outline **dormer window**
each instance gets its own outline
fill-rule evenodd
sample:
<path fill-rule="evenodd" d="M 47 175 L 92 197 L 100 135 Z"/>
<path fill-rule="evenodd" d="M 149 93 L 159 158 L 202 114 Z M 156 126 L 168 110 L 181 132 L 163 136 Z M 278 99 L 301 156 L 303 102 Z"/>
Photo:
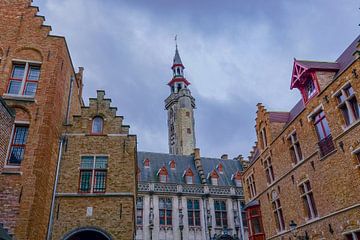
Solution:
<path fill-rule="evenodd" d="M 183 176 L 185 179 L 185 183 L 188 184 L 193 184 L 194 177 L 193 170 L 192 172 L 191 168 L 189 168 L 185 170 Z"/>
<path fill-rule="evenodd" d="M 159 181 L 162 183 L 166 183 L 168 178 L 168 174 L 167 170 L 165 166 L 162 167 L 162 169 L 161 167 L 157 173 L 158 177 L 159 177 Z"/>
<path fill-rule="evenodd" d="M 218 184 L 218 182 L 219 176 L 215 170 L 213 170 L 210 174 L 209 172 L 208 178 L 210 178 L 211 184 L 215 186 L 219 185 Z"/>
<path fill-rule="evenodd" d="M 144 168 L 150 168 L 150 161 L 147 157 L 144 161 Z"/>
<path fill-rule="evenodd" d="M 176 166 L 176 164 L 175 160 L 171 160 L 169 163 L 170 167 L 171 170 L 175 170 Z"/>
<path fill-rule="evenodd" d="M 95 117 L 92 122 L 92 134 L 102 134 L 103 130 L 103 119 L 100 117 Z"/>
<path fill-rule="evenodd" d="M 217 170 L 218 170 L 220 174 L 223 174 L 223 168 L 222 164 L 218 164 L 217 166 Z"/>
<path fill-rule="evenodd" d="M 234 182 L 236 187 L 242 187 L 241 175 L 240 171 L 237 171 L 236 173 L 232 175 L 232 179 Z"/>

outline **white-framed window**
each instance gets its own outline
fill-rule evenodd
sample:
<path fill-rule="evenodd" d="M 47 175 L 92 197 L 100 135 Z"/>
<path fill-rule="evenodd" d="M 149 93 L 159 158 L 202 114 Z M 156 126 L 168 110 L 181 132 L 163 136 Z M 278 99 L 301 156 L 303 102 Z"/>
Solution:
<path fill-rule="evenodd" d="M 95 134 L 102 134 L 103 130 L 103 119 L 104 118 L 97 116 L 93 118 L 92 123 L 92 132 L 90 133 Z"/>
<path fill-rule="evenodd" d="M 235 184 L 237 187 L 241 187 L 242 186 L 242 182 L 241 179 L 235 179 L 234 182 L 235 180 Z"/>
<path fill-rule="evenodd" d="M 360 230 L 356 231 L 344 234 L 344 235 L 346 239 L 347 240 L 360 240 Z"/>
<path fill-rule="evenodd" d="M 314 96 L 317 92 L 314 81 L 311 77 L 309 77 L 305 84 L 305 89 L 307 100 L 308 100 Z"/>
<path fill-rule="evenodd" d="M 93 156 L 82 156 L 80 166 L 79 193 L 104 193 L 106 190 L 107 168 L 108 164 L 108 156 Z"/>
<path fill-rule="evenodd" d="M 260 132 L 262 142 L 263 148 L 266 148 L 268 144 L 267 143 L 267 138 L 266 129 L 264 128 L 262 128 Z"/>
<path fill-rule="evenodd" d="M 217 186 L 218 184 L 218 178 L 216 177 L 211 177 L 211 181 L 212 185 Z"/>
<path fill-rule="evenodd" d="M 159 179 L 161 183 L 166 183 L 167 181 L 167 175 L 163 174 L 159 174 Z"/>
<path fill-rule="evenodd" d="M 288 139 L 290 147 L 291 148 L 289 148 L 292 159 L 295 165 L 296 164 L 304 159 L 303 158 L 303 157 L 299 141 L 296 132 L 293 132 L 289 137 Z"/>
<path fill-rule="evenodd" d="M 313 194 L 311 186 L 309 180 L 303 182 L 299 185 L 302 201 L 303 199 L 303 204 L 304 206 L 307 219 L 312 219 L 318 216 L 318 215 Z"/>
<path fill-rule="evenodd" d="M 277 226 L 278 231 L 280 232 L 285 230 L 285 222 L 284 220 L 282 208 L 278 193 L 275 191 L 274 190 L 271 194 L 272 200 L 272 207 L 276 224 Z"/>
<path fill-rule="evenodd" d="M 275 180 L 274 173 L 272 165 L 271 159 L 269 156 L 264 162 L 264 167 L 266 175 L 268 185 L 269 184 L 270 184 Z"/>
<path fill-rule="evenodd" d="M 360 110 L 359 109 L 359 105 L 353 89 L 351 85 L 349 84 L 348 84 L 344 87 L 335 95 L 337 99 L 338 103 L 338 108 L 341 110 L 346 126 L 350 125 L 350 124 L 359 119 L 359 114 Z"/>
<path fill-rule="evenodd" d="M 187 184 L 193 184 L 193 176 L 185 176 L 185 180 Z"/>
<path fill-rule="evenodd" d="M 40 69 L 41 67 L 39 63 L 23 62 L 14 62 L 13 65 L 11 74 L 9 80 L 7 90 L 7 94 L 16 95 L 21 95 L 25 96 L 34 97 L 36 92 L 37 87 L 40 76 Z"/>
<path fill-rule="evenodd" d="M 250 195 L 250 198 L 252 198 L 256 196 L 256 187 L 253 173 L 251 174 L 250 174 L 246 180 L 248 191 Z"/>

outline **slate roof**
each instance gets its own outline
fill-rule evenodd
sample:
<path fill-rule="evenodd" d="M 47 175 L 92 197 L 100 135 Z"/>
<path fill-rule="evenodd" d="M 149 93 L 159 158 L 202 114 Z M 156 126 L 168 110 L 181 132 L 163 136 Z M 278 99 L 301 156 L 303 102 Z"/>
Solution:
<path fill-rule="evenodd" d="M 341 65 L 335 62 L 324 62 L 316 61 L 300 60 L 296 60 L 300 65 L 306 67 L 304 68 L 313 69 L 324 69 L 335 70 L 339 70 Z"/>
<path fill-rule="evenodd" d="M 176 47 L 175 55 L 173 61 L 174 66 L 176 64 L 178 64 L 183 65 L 181 59 L 177 48 Z"/>
<path fill-rule="evenodd" d="M 190 168 L 194 174 L 194 184 L 201 184 L 200 176 L 196 169 L 193 155 L 176 155 L 164 153 L 145 152 L 139 151 L 137 154 L 138 167 L 140 171 L 140 182 L 159 182 L 159 177 L 156 175 L 159 169 L 164 166 L 167 168 L 168 174 L 168 183 L 185 184 L 185 180 L 183 176 L 184 172 L 187 168 Z M 221 186 L 235 186 L 235 182 L 231 180 L 232 174 L 235 174 L 237 170 L 243 171 L 243 167 L 239 161 L 234 159 L 230 159 L 226 160 L 214 158 L 207 158 L 201 157 L 201 161 L 204 172 L 206 178 L 209 173 L 215 169 L 217 165 L 221 163 L 223 167 L 223 174 L 216 170 L 219 176 L 218 185 Z M 175 159 L 176 166 L 174 170 L 170 170 L 169 162 Z M 150 167 L 145 169 L 144 164 L 144 160 L 149 158 L 150 162 Z M 210 179 L 207 179 L 207 183 L 211 184 Z"/>

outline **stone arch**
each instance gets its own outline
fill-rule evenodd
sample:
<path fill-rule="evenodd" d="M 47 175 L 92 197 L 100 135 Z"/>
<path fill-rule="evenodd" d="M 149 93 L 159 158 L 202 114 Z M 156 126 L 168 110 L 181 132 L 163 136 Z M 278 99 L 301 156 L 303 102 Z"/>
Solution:
<path fill-rule="evenodd" d="M 62 240 L 86 240 L 90 239 L 95 240 L 113 240 L 113 239 L 110 234 L 103 230 L 97 227 L 81 227 L 72 230 L 63 236 Z M 88 238 L 88 236 L 91 236 L 91 238 Z"/>
<path fill-rule="evenodd" d="M 19 105 L 10 105 L 10 107 L 14 110 L 16 114 L 15 115 L 15 121 L 19 121 L 30 122 L 31 118 L 31 113 L 26 107 Z"/>
<path fill-rule="evenodd" d="M 16 49 L 15 53 L 14 58 L 21 59 L 25 60 L 42 62 L 43 60 L 43 55 L 41 51 L 36 48 L 32 47 L 21 47 L 23 48 Z"/>

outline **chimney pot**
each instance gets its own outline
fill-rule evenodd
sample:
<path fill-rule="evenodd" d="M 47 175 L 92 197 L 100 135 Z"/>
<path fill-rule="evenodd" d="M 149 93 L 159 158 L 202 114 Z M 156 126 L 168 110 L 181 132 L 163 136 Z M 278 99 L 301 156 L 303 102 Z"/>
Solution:
<path fill-rule="evenodd" d="M 221 157 L 221 159 L 226 160 L 228 160 L 228 154 L 223 154 Z"/>

